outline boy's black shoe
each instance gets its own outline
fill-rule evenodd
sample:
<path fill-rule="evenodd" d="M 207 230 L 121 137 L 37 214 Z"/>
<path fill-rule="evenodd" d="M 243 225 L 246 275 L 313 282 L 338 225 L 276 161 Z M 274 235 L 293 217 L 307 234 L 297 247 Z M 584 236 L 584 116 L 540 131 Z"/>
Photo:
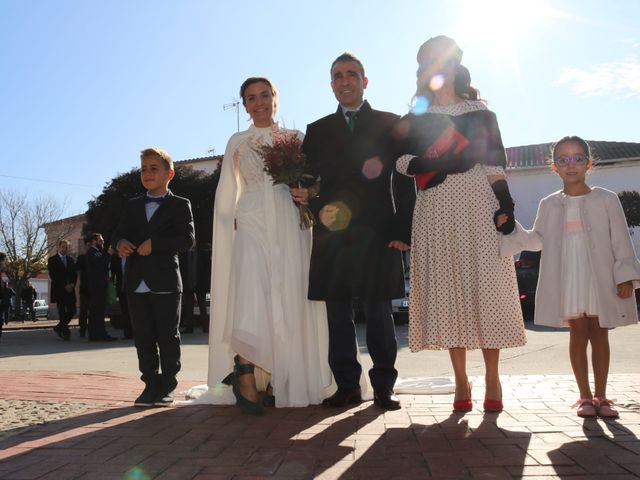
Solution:
<path fill-rule="evenodd" d="M 134 407 L 154 407 L 154 401 L 156 396 L 155 389 L 147 385 L 144 390 L 134 402 Z"/>
<path fill-rule="evenodd" d="M 168 407 L 173 405 L 174 401 L 173 392 L 170 392 L 164 395 L 158 395 L 155 399 L 153 403 L 153 406 L 158 407 Z"/>

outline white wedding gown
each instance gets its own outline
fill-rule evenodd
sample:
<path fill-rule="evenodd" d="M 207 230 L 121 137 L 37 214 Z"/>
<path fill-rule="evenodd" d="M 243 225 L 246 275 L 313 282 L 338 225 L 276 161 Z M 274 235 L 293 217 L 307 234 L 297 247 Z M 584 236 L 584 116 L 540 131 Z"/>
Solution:
<path fill-rule="evenodd" d="M 284 133 L 302 136 L 301 132 L 281 129 L 276 125 L 266 128 L 251 127 L 246 131 L 235 134 L 229 140 L 221 168 L 221 175 L 215 198 L 213 239 L 212 298 L 209 341 L 209 365 L 207 386 L 195 387 L 186 393 L 196 403 L 235 404 L 231 388 L 219 382 L 233 369 L 233 356 L 237 353 L 269 373 L 277 407 L 299 407 L 320 403 L 327 393 L 326 389 L 331 383 L 331 375 L 327 361 L 328 339 L 325 303 L 307 300 L 308 276 L 312 232 L 300 229 L 298 211 L 285 184 L 274 186 L 255 147 L 265 143 L 271 144 L 274 134 Z"/>

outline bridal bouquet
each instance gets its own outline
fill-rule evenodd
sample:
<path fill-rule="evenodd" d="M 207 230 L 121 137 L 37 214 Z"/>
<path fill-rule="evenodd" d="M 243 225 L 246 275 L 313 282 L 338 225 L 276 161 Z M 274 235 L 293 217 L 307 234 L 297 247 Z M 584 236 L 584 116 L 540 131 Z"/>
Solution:
<path fill-rule="evenodd" d="M 263 160 L 264 164 L 264 170 L 272 177 L 274 185 L 283 184 L 293 187 L 299 187 L 303 182 L 315 178 L 309 173 L 306 161 L 306 156 L 302 151 L 302 144 L 300 139 L 295 133 L 278 132 L 274 134 L 272 145 L 263 144 L 255 148 Z M 301 229 L 307 229 L 314 225 L 314 216 L 306 205 L 297 204 L 299 211 Z"/>

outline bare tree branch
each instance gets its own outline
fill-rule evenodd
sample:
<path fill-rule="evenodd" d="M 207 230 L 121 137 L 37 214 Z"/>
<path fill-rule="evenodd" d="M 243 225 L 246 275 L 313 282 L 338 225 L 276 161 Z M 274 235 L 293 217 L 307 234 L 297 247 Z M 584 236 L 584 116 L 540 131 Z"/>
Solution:
<path fill-rule="evenodd" d="M 33 197 L 26 194 L 13 191 L 1 190 L 0 195 L 0 250 L 6 254 L 5 268 L 4 272 L 17 291 L 18 299 L 23 287 L 27 281 L 46 269 L 48 255 L 58 239 L 48 239 L 44 228 L 45 224 L 60 220 L 65 206 L 50 197 Z"/>

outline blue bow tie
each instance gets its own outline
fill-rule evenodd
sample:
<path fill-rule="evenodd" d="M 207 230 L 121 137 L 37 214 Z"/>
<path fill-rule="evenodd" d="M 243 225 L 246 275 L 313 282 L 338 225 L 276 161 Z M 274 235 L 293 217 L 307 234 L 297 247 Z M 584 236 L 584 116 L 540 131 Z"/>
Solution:
<path fill-rule="evenodd" d="M 145 203 L 156 203 L 161 204 L 164 200 L 165 197 L 155 197 L 145 196 Z"/>

